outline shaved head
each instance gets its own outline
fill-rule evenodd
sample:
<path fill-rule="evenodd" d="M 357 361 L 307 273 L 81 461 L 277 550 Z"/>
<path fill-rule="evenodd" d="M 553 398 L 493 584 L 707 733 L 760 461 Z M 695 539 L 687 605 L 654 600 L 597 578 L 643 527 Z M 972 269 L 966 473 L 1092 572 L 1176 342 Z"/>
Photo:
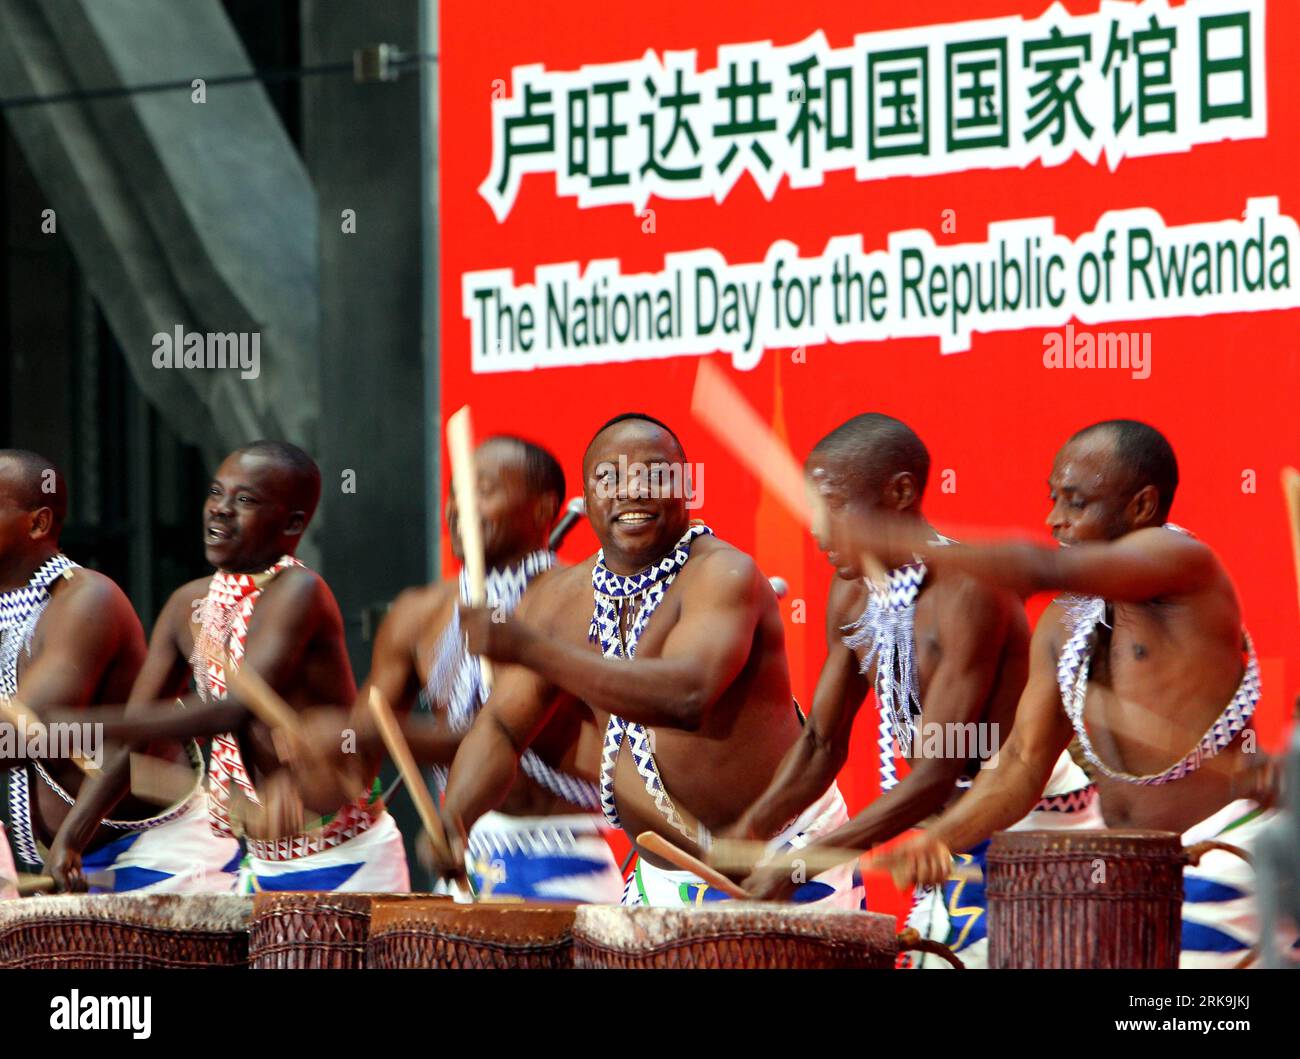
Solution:
<path fill-rule="evenodd" d="M 304 450 L 288 442 L 272 440 L 258 440 L 233 451 L 231 456 L 252 455 L 267 459 L 275 464 L 283 473 L 282 484 L 285 491 L 283 501 L 288 508 L 304 511 L 307 522 L 311 519 L 318 504 L 321 492 L 321 475 L 318 465 Z"/>
<path fill-rule="evenodd" d="M 515 450 L 521 462 L 529 492 L 537 496 L 554 497 L 557 512 L 565 505 L 565 477 L 562 467 L 550 451 L 521 437 L 510 435 L 494 435 L 483 442 L 481 447 L 496 446 Z"/>
<path fill-rule="evenodd" d="M 0 487 L 17 506 L 30 513 L 43 508 L 51 509 L 53 536 L 57 538 L 67 516 L 67 491 L 64 475 L 49 459 L 31 451 L 19 449 L 0 449 Z"/>
<path fill-rule="evenodd" d="M 863 494 L 877 492 L 895 475 L 905 471 L 915 479 L 918 501 L 924 492 L 930 468 L 930 456 L 924 444 L 911 428 L 898 419 L 879 413 L 864 413 L 851 418 L 821 439 L 815 446 L 809 459 L 833 460 L 842 472 L 850 489 Z"/>
<path fill-rule="evenodd" d="M 1179 481 L 1178 465 L 1172 446 L 1161 432 L 1145 423 L 1133 420 L 1117 419 L 1096 423 L 1082 429 L 1070 438 L 1070 442 L 1105 438 L 1111 442 L 1113 456 L 1125 475 L 1127 491 L 1135 493 L 1146 486 L 1153 486 L 1159 497 L 1156 509 L 1156 519 L 1162 523 L 1166 521 L 1173 502 Z"/>
<path fill-rule="evenodd" d="M 584 462 L 593 445 L 604 432 L 622 423 L 630 421 L 638 421 L 655 427 L 667 434 L 675 444 L 681 456 L 682 463 L 686 462 L 684 447 L 674 431 L 665 423 L 651 415 L 639 412 L 625 412 L 611 418 L 599 427 L 593 436 L 584 455 Z"/>

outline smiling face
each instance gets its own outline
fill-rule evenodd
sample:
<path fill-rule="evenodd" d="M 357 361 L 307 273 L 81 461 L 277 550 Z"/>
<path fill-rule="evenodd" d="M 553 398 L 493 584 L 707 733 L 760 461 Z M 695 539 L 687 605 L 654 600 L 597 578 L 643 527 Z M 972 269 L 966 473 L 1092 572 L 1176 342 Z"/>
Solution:
<path fill-rule="evenodd" d="M 1154 487 L 1133 488 L 1130 474 L 1116 455 L 1113 435 L 1103 430 L 1083 435 L 1067 443 L 1057 454 L 1049 482 L 1051 508 L 1046 520 L 1054 538 L 1063 546 L 1086 541 L 1113 540 L 1154 521 Z"/>
<path fill-rule="evenodd" d="M 506 439 L 494 439 L 484 442 L 474 454 L 477 488 L 477 500 L 482 532 L 485 564 L 490 569 L 500 567 L 529 553 L 546 547 L 549 529 L 561 498 L 534 492 L 529 485 L 523 445 Z M 463 562 L 458 510 L 453 489 L 447 504 L 447 519 L 453 554 L 457 560 Z"/>
<path fill-rule="evenodd" d="M 235 573 L 256 572 L 266 569 L 284 554 L 295 550 L 307 523 L 305 511 L 294 506 L 295 484 L 292 472 L 270 456 L 254 452 L 233 453 L 221 464 L 209 486 L 204 508 L 204 537 L 205 555 L 209 563 L 223 571 Z"/>
<path fill-rule="evenodd" d="M 619 468 L 685 466 L 684 454 L 674 437 L 658 426 L 645 420 L 627 419 L 610 426 L 594 438 L 584 460 L 584 489 L 588 518 L 604 550 L 606 565 L 617 574 L 633 574 L 666 555 L 686 530 L 689 523 L 684 490 L 671 485 L 682 480 L 681 475 L 621 474 Z"/>

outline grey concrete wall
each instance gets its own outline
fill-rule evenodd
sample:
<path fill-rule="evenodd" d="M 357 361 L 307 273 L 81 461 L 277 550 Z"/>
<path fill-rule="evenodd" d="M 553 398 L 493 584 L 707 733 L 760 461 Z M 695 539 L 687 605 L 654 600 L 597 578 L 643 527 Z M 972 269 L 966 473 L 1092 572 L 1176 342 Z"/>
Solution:
<path fill-rule="evenodd" d="M 406 73 L 398 82 L 359 85 L 344 77 L 309 78 L 303 82 L 303 147 L 319 205 L 321 326 L 320 338 L 321 428 L 317 454 L 325 481 L 320 530 L 323 563 L 344 613 L 358 673 L 368 671 L 370 643 L 364 641 L 382 607 L 402 589 L 427 579 L 424 425 L 421 88 L 419 73 Z M 303 64 L 346 61 L 359 46 L 386 41 L 412 53 L 419 49 L 420 0 L 391 0 L 370 4 L 302 0 Z M 355 233 L 344 232 L 343 211 L 355 211 Z M 345 472 L 355 475 L 355 493 L 343 491 Z"/>
<path fill-rule="evenodd" d="M 11 110 L 7 116 L 16 140 L 58 214 L 59 224 L 143 391 L 182 437 L 201 446 L 211 459 L 255 436 L 280 436 L 314 447 L 318 396 L 316 351 L 319 320 L 316 202 L 308 175 L 259 83 L 212 87 L 201 104 L 185 91 Z M 219 76 L 252 69 L 219 0 L 0 0 L 0 90 L 10 96 Z M 237 372 L 159 371 L 152 366 L 152 336 L 179 325 L 193 332 L 260 332 L 262 363 L 258 380 L 241 379 Z"/>
<path fill-rule="evenodd" d="M 426 347 L 426 293 L 434 290 L 423 233 L 430 218 L 424 191 L 431 181 L 425 157 L 421 74 L 407 72 L 395 83 L 357 85 L 345 78 L 316 78 L 303 82 L 303 146 L 319 202 L 321 321 L 321 430 L 317 456 L 325 479 L 321 516 L 322 563 L 347 621 L 353 662 L 360 680 L 369 669 L 373 633 L 385 606 L 403 589 L 428 579 L 428 464 L 426 458 Z M 422 15 L 428 8 L 418 0 L 385 0 L 379 3 L 339 3 L 335 0 L 301 0 L 302 59 L 306 65 L 347 59 L 356 47 L 384 42 L 411 52 L 419 51 Z M 406 839 L 413 886 L 428 886 L 427 873 L 418 865 L 413 843 L 421 827 L 408 795 L 395 796 L 391 808 Z M 355 234 L 343 232 L 343 210 L 355 211 Z M 343 472 L 355 473 L 355 493 L 342 492 Z M 390 765 L 384 778 L 387 786 L 395 775 Z"/>

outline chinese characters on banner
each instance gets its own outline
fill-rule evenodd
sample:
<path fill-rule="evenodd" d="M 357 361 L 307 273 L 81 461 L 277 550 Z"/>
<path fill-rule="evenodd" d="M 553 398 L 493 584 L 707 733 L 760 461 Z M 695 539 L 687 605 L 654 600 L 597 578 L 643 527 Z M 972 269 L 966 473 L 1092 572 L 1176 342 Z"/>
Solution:
<path fill-rule="evenodd" d="M 857 35 L 852 46 L 832 50 L 821 32 L 784 48 L 767 42 L 723 45 L 716 68 L 696 70 L 695 52 L 648 53 L 638 61 L 589 65 L 570 73 L 532 64 L 514 69 L 512 94 L 494 102 L 492 170 L 479 189 L 499 220 L 507 217 L 526 173 L 553 173 L 557 193 L 590 206 L 625 202 L 641 209 L 650 198 L 723 200 L 743 174 L 749 173 L 768 199 L 784 178 L 795 188 L 819 186 L 826 173 L 851 169 L 860 180 L 1063 162 L 1076 153 L 1090 162 L 1187 150 L 1197 144 L 1265 135 L 1263 0 L 1197 0 L 1173 9 L 1159 4 L 1105 4 L 1098 14 L 1071 16 L 1057 5 L 1038 19 L 1004 18 Z"/>

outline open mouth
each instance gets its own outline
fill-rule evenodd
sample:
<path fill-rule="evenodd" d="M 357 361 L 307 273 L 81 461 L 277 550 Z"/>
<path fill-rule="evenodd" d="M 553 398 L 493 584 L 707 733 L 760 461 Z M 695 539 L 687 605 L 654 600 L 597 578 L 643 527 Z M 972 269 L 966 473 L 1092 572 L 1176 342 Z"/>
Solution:
<path fill-rule="evenodd" d="M 629 511 L 618 514 L 613 521 L 617 525 L 625 527 L 637 527 L 645 525 L 656 520 L 658 516 L 654 513 L 643 511 Z"/>
<path fill-rule="evenodd" d="M 211 524 L 206 528 L 205 539 L 206 543 L 216 543 L 230 540 L 233 536 L 229 530 L 220 526 Z"/>

